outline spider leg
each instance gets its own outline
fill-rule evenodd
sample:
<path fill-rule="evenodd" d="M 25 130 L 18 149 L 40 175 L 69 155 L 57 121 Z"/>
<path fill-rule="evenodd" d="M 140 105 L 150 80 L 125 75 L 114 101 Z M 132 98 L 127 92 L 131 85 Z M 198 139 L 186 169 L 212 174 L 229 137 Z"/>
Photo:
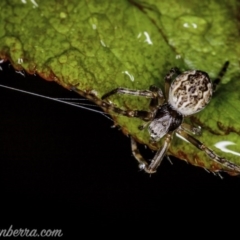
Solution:
<path fill-rule="evenodd" d="M 109 112 L 111 111 L 128 117 L 132 117 L 141 119 L 144 121 L 150 121 L 154 118 L 155 114 L 155 112 L 140 110 L 126 110 L 116 107 L 113 103 L 99 99 L 93 92 L 85 92 L 81 90 L 76 88 L 75 86 L 71 86 L 70 88 L 71 90 L 76 92 L 82 96 L 92 101 L 97 105 L 102 108 L 105 112 Z"/>
<path fill-rule="evenodd" d="M 174 74 L 180 74 L 180 70 L 177 68 L 172 68 L 169 72 L 165 77 L 165 95 L 167 100 L 168 100 L 169 90 L 172 78 Z"/>
<path fill-rule="evenodd" d="M 150 174 L 155 173 L 157 169 L 161 163 L 169 148 L 171 143 L 172 137 L 172 133 L 170 133 L 166 135 L 164 143 L 162 148 L 159 149 L 156 153 L 150 164 L 147 163 L 138 150 L 136 141 L 132 138 L 131 139 L 131 144 L 132 152 L 135 158 L 139 163 L 139 168 Z"/>
<path fill-rule="evenodd" d="M 170 146 L 172 138 L 172 133 L 168 133 L 165 137 L 164 143 L 161 149 L 158 150 L 151 162 L 145 171 L 147 170 L 147 172 L 152 173 L 156 172 L 156 170 L 161 163 L 163 159 L 163 158 L 166 154 Z"/>
<path fill-rule="evenodd" d="M 120 87 L 115 89 L 114 89 L 107 93 L 103 95 L 101 99 L 103 100 L 111 96 L 111 95 L 118 94 L 125 94 L 138 96 L 142 96 L 146 98 L 157 98 L 157 92 L 155 92 L 148 90 L 137 90 L 129 89 Z"/>
<path fill-rule="evenodd" d="M 124 94 L 138 96 L 142 96 L 146 98 L 150 98 L 152 99 L 150 103 L 150 109 L 153 110 L 158 106 L 162 104 L 165 100 L 161 89 L 153 85 L 151 86 L 150 86 L 149 90 L 135 90 L 124 88 L 117 88 L 103 95 L 101 99 L 103 100 L 115 94 Z"/>
<path fill-rule="evenodd" d="M 216 88 L 217 86 L 220 82 L 222 78 L 226 72 L 229 65 L 229 61 L 226 61 L 224 64 L 217 77 L 213 82 L 213 91 L 216 91 Z"/>
<path fill-rule="evenodd" d="M 139 151 L 138 146 L 137 148 L 137 143 L 131 136 L 131 147 L 132 153 L 135 158 L 138 162 L 139 164 L 139 168 L 141 169 L 145 169 L 146 166 L 148 166 L 148 164 L 145 159 L 144 159 Z"/>
<path fill-rule="evenodd" d="M 153 85 L 151 85 L 149 89 L 152 92 L 157 93 L 155 94 L 157 97 L 151 99 L 149 106 L 149 108 L 154 115 L 155 115 L 155 114 L 157 110 L 165 101 L 165 99 L 163 93 L 161 89 Z M 141 130 L 145 129 L 148 126 L 149 122 L 148 122 L 144 124 L 139 126 L 138 129 Z"/>
<path fill-rule="evenodd" d="M 151 85 L 149 89 L 149 91 L 153 92 L 154 94 L 155 92 L 156 97 L 152 98 L 150 102 L 149 108 L 153 111 L 155 110 L 166 101 L 165 100 L 163 93 L 161 89 L 153 85 Z"/>
<path fill-rule="evenodd" d="M 129 117 L 138 118 L 142 120 L 147 122 L 152 120 L 154 118 L 155 114 L 152 112 L 150 112 L 142 110 L 126 110 L 119 108 L 115 106 L 111 103 L 103 101 L 101 103 L 99 100 L 97 104 L 101 107 L 107 112 L 112 112 L 125 116 Z"/>
<path fill-rule="evenodd" d="M 240 167 L 237 165 L 231 162 L 225 158 L 219 156 L 212 150 L 206 146 L 201 142 L 183 130 L 184 129 L 179 128 L 177 131 L 178 135 L 179 134 L 184 138 L 194 145 L 194 146 L 203 151 L 207 154 L 206 155 L 214 161 L 226 167 L 235 172 L 238 171 L 236 172 L 240 173 Z"/>
<path fill-rule="evenodd" d="M 109 111 L 112 111 L 125 116 L 139 118 L 145 121 L 151 121 L 154 117 L 158 106 L 164 102 L 165 100 L 161 89 L 156 87 L 157 86 L 150 86 L 149 90 L 134 90 L 120 87 L 113 90 L 103 95 L 101 99 L 103 100 L 115 94 L 124 94 L 138 96 L 142 96 L 146 98 L 151 98 L 150 107 L 150 111 L 138 110 L 124 110 L 114 106 L 112 103 L 105 101 L 102 102 L 103 107 Z M 139 129 L 143 129 L 145 127 L 141 126 L 140 125 Z M 98 102 L 100 101 L 99 99 Z"/>
<path fill-rule="evenodd" d="M 189 124 L 186 123 L 182 123 L 181 126 L 183 129 L 184 130 L 191 133 L 191 134 L 196 135 L 201 135 L 201 127 L 199 126 L 193 126 Z"/>

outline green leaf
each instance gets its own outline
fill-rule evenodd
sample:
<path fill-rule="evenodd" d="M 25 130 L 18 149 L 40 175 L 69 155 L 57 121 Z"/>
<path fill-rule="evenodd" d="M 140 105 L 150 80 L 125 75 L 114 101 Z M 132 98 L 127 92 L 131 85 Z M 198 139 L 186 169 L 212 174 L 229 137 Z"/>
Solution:
<path fill-rule="evenodd" d="M 164 84 L 164 77 L 171 68 L 177 66 L 183 70 L 192 69 L 200 69 L 209 73 L 212 79 L 216 77 L 223 64 L 226 60 L 230 61 L 229 69 L 210 104 L 201 112 L 188 120 L 203 127 L 203 134 L 198 138 L 218 154 L 239 165 L 240 145 L 239 135 L 240 131 L 240 125 L 238 121 L 240 114 L 238 107 L 240 99 L 238 92 L 239 84 L 239 65 L 238 58 L 240 51 L 237 11 L 239 7 L 237 1 L 223 1 L 169 0 L 127 1 L 80 1 L 76 0 L 68 1 L 31 1 L 1 0 L 0 5 L 0 58 L 9 59 L 16 69 L 24 69 L 30 73 L 37 73 L 45 79 L 56 81 L 64 87 L 76 86 L 80 91 L 93 91 L 100 99 L 103 94 L 117 87 L 123 87 L 133 89 L 147 89 L 153 84 L 163 88 Z M 179 138 L 175 137 L 170 149 L 169 153 L 191 163 L 214 171 L 222 170 L 232 173 L 230 169 L 215 163 L 202 152 Z M 131 135 L 140 142 L 154 148 L 149 142 L 149 135 L 147 130 L 141 131 L 137 127 L 142 124 L 142 120 L 123 117 L 112 113 L 113 118 L 122 128 L 124 132 Z M 119 95 L 111 97 L 111 101 L 119 107 L 133 109 L 148 109 L 149 100 L 142 97 Z M 233 142 L 227 153 L 225 148 L 220 149 L 214 145 L 224 141 Z"/>

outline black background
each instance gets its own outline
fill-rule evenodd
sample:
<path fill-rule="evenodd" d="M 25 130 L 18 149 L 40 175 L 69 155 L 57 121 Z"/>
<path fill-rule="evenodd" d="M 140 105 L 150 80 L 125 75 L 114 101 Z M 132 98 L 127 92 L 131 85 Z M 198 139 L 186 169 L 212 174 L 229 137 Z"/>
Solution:
<path fill-rule="evenodd" d="M 102 115 L 45 99 L 2 88 L 0 88 L 0 180 L 1 202 L 1 228 L 8 228 L 11 224 L 15 228 L 34 228 L 43 229 L 54 228 L 63 229 L 64 234 L 77 234 L 84 229 L 84 224 L 89 226 L 93 222 L 102 227 L 104 232 L 111 222 L 122 228 L 129 219 L 141 219 L 146 216 L 144 221 L 149 224 L 153 222 L 177 225 L 181 223 L 184 215 L 188 214 L 187 226 L 193 223 L 200 214 L 213 215 L 225 213 L 238 214 L 240 179 L 223 173 L 223 180 L 203 170 L 176 159 L 172 159 L 173 166 L 165 159 L 156 174 L 150 176 L 138 170 L 137 164 L 131 154 L 129 138 L 123 135 L 121 131 L 111 128 L 112 123 Z M 23 76 L 15 72 L 9 63 L 4 63 L 0 72 L 0 84 L 14 87 L 53 97 L 78 97 L 75 93 L 68 91 L 55 83 L 46 81 L 37 76 Z M 121 225 L 115 221 L 121 219 Z M 143 228 L 139 224 L 139 232 Z"/>

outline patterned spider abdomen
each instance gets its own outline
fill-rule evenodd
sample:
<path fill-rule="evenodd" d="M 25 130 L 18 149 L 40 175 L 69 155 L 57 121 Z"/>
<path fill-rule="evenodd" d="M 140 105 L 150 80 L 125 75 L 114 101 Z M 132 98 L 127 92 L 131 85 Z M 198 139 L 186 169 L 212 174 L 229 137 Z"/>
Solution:
<path fill-rule="evenodd" d="M 183 74 L 178 75 L 171 85 L 169 91 L 169 99 L 168 101 L 172 108 L 181 114 L 185 116 L 194 114 L 200 111 L 210 102 L 213 90 L 213 86 L 208 74 L 202 71 L 196 70 L 192 70 L 181 73 Z"/>

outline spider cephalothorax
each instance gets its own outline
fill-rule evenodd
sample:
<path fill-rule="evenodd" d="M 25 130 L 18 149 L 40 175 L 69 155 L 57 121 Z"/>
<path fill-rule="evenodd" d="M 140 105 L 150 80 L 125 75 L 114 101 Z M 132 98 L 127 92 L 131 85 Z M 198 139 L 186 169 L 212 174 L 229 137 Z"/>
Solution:
<path fill-rule="evenodd" d="M 204 109 L 210 101 L 213 93 L 224 74 L 230 62 L 226 62 L 220 72 L 217 78 L 212 82 L 207 73 L 199 70 L 192 70 L 181 73 L 178 68 L 172 68 L 165 77 L 165 98 L 161 89 L 155 86 L 150 86 L 149 90 L 135 90 L 119 87 L 103 95 L 101 101 L 93 94 L 81 92 L 80 94 L 93 101 L 100 106 L 107 112 L 112 112 L 129 117 L 139 118 L 148 123 L 138 127 L 141 130 L 148 126 L 148 130 L 151 142 L 156 142 L 163 138 L 164 138 L 163 146 L 157 151 L 154 157 L 149 164 L 142 156 L 138 150 L 136 141 L 131 137 L 131 143 L 133 155 L 139 163 L 139 167 L 148 173 L 154 173 L 169 149 L 174 132 L 176 133 L 185 139 L 199 149 L 205 152 L 209 158 L 218 163 L 222 164 L 230 170 L 240 173 L 240 167 L 224 158 L 219 156 L 201 142 L 192 136 L 200 134 L 200 128 L 188 124 L 183 122 L 185 117 L 192 115 Z M 113 103 L 104 100 L 107 98 L 116 93 L 121 94 L 125 94 L 145 97 L 151 99 L 149 107 L 149 111 L 141 110 L 127 110 L 116 107 Z M 172 81 L 174 74 L 177 77 Z"/>
<path fill-rule="evenodd" d="M 156 114 L 154 118 L 150 123 L 148 129 L 151 139 L 151 140 L 156 142 L 166 135 L 169 132 L 171 132 L 177 129 L 182 123 L 183 119 L 183 115 L 177 111 L 173 109 L 171 105 L 168 103 L 166 103 L 157 109 Z"/>

